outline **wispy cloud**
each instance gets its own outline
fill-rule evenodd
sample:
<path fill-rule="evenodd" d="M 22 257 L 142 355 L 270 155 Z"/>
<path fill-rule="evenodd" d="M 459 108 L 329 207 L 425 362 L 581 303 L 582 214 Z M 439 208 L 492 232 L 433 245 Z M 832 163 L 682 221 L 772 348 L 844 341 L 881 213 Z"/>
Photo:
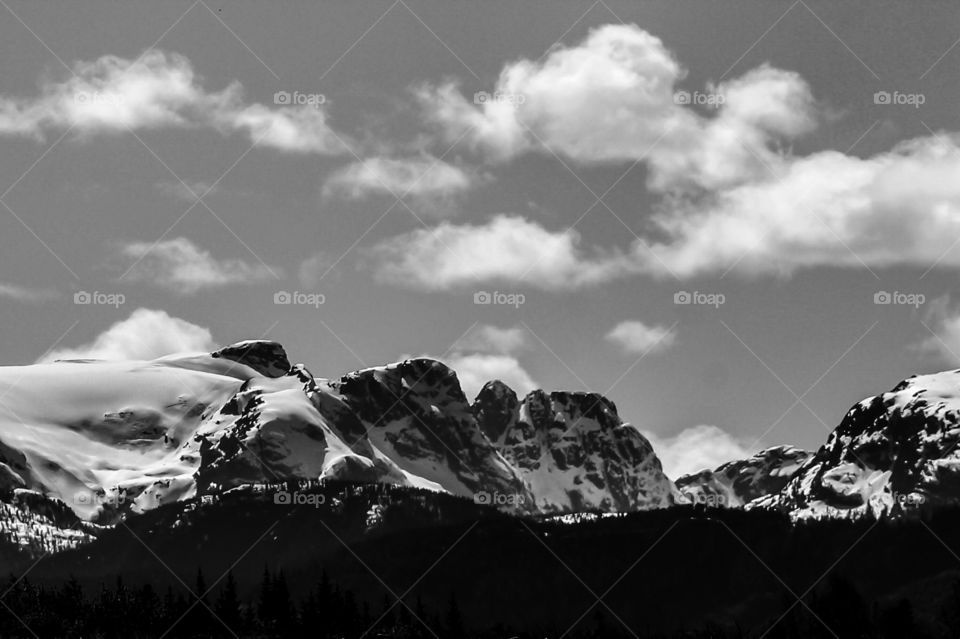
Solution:
<path fill-rule="evenodd" d="M 51 300 L 60 297 L 60 292 L 51 289 L 27 287 L 12 284 L 8 283 L 0 282 L 0 297 L 23 302 L 34 303 L 38 303 Z"/>
<path fill-rule="evenodd" d="M 454 344 L 454 350 L 504 354 L 515 353 L 526 348 L 529 343 L 528 334 L 525 328 L 518 326 L 503 328 L 487 324 L 479 324 L 474 327 Z"/>
<path fill-rule="evenodd" d="M 915 346 L 921 352 L 935 355 L 939 361 L 949 366 L 960 366 L 960 310 L 952 303 L 949 294 L 930 301 L 928 310 L 925 315 L 924 324 L 930 332 Z"/>
<path fill-rule="evenodd" d="M 405 195 L 425 197 L 447 197 L 466 190 L 473 185 L 475 178 L 468 171 L 443 161 L 428 157 L 402 158 L 374 157 L 347 165 L 333 173 L 326 182 L 323 192 L 328 195 L 339 194 L 353 198 L 361 198 L 371 194 L 386 194 L 398 197 Z"/>
<path fill-rule="evenodd" d="M 221 187 L 205 182 L 199 181 L 191 183 L 184 183 L 177 181 L 169 181 L 167 182 L 159 182 L 155 185 L 156 189 L 165 195 L 190 204 L 194 203 L 197 199 L 205 195 L 210 195 L 218 192 Z"/>
<path fill-rule="evenodd" d="M 186 238 L 180 237 L 159 242 L 155 244 L 147 242 L 130 242 L 119 247 L 120 257 L 131 265 L 124 279 L 132 281 L 150 283 L 178 293 L 193 294 L 203 289 L 216 288 L 232 285 L 253 284 L 279 277 L 280 269 L 238 259 L 218 259 Z"/>
<path fill-rule="evenodd" d="M 663 351 L 673 345 L 676 339 L 676 333 L 667 327 L 657 325 L 649 326 L 640 321 L 634 320 L 619 322 L 606 336 L 606 339 L 622 348 L 625 352 L 633 354 L 642 354 L 648 352 Z"/>

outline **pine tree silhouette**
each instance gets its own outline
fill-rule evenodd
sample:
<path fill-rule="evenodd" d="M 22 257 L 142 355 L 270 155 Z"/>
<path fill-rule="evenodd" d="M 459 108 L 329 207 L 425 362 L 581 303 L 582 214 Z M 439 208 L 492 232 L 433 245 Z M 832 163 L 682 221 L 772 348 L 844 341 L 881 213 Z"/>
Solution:
<path fill-rule="evenodd" d="M 444 627 L 447 635 L 445 639 L 464 639 L 465 635 L 464 625 L 462 615 L 457 601 L 455 592 L 451 592 L 445 617 Z"/>
<path fill-rule="evenodd" d="M 242 622 L 240 601 L 238 596 L 236 583 L 232 571 L 227 574 L 216 603 L 215 611 L 220 621 L 235 633 L 239 633 L 242 628 Z M 219 634 L 229 636 L 226 627 Z"/>

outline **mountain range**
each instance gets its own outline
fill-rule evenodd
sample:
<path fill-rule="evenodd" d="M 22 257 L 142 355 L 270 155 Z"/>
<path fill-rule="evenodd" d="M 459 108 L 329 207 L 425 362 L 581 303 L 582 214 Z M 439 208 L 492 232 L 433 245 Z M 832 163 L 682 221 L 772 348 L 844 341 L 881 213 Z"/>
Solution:
<path fill-rule="evenodd" d="M 650 442 L 635 427 L 621 419 L 613 402 L 597 393 L 532 391 L 522 398 L 500 380 L 486 383 L 471 404 L 462 391 L 455 372 L 439 361 L 419 358 L 353 372 L 336 379 L 315 378 L 302 364 L 292 364 L 279 343 L 249 340 L 209 353 L 176 354 L 149 361 L 76 360 L 0 368 L 0 538 L 15 545 L 57 550 L 79 546 L 121 522 L 170 504 L 246 490 L 255 485 L 312 480 L 389 485 L 463 497 L 509 513 L 549 517 L 585 513 L 605 515 L 686 505 L 779 510 L 794 519 L 896 516 L 958 501 L 960 494 L 956 445 L 960 439 L 960 370 L 907 379 L 891 391 L 856 403 L 821 448 L 814 453 L 783 445 L 672 481 L 667 477 Z"/>

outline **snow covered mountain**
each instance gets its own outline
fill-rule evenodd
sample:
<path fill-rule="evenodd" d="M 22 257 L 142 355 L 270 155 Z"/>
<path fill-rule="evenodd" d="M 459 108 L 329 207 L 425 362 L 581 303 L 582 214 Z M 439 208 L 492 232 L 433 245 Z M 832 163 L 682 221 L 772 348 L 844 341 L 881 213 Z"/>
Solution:
<path fill-rule="evenodd" d="M 647 439 L 632 425 L 622 422 L 612 401 L 596 393 L 531 391 L 521 402 L 512 389 L 498 381 L 491 381 L 482 388 L 473 405 L 481 430 L 520 475 L 533 493 L 537 511 L 547 513 L 566 513 L 593 510 L 622 512 L 669 506 L 675 503 L 679 495 L 675 486 L 664 474 L 660 462 Z"/>
<path fill-rule="evenodd" d="M 860 516 L 868 512 L 877 515 L 915 511 L 922 506 L 960 504 L 960 370 L 910 377 L 888 392 L 861 401 L 850 410 L 822 447 L 802 465 L 782 491 L 756 501 L 752 506 L 781 508 L 795 518 Z"/>
<path fill-rule="evenodd" d="M 705 470 L 677 478 L 676 485 L 689 503 L 726 507 L 742 507 L 759 498 L 780 492 L 793 476 L 810 457 L 813 453 L 790 446 L 778 446 L 763 450 L 750 458 L 728 462 L 713 470 Z"/>
<path fill-rule="evenodd" d="M 312 479 L 377 482 L 448 492 L 519 512 L 567 513 L 590 509 L 627 511 L 673 504 L 677 494 L 646 439 L 634 428 L 620 421 L 613 403 L 597 394 L 533 392 L 521 401 L 503 383 L 490 382 L 471 407 L 453 371 L 435 360 L 416 359 L 355 372 L 334 380 L 315 378 L 303 365 L 291 365 L 282 347 L 270 341 L 241 342 L 213 353 L 178 354 L 151 361 L 68 361 L 0 369 L 0 501 L 9 512 L 0 513 L 0 533 L 10 539 L 22 534 L 27 519 L 40 517 L 43 525 L 64 530 L 65 545 L 96 531 L 91 526 L 112 525 L 122 517 L 151 510 L 163 504 L 250 484 Z"/>

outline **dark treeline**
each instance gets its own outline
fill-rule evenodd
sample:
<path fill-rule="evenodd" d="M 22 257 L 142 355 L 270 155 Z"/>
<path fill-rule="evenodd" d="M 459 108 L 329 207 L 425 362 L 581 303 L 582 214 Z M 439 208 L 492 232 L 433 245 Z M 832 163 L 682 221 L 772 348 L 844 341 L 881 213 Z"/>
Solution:
<path fill-rule="evenodd" d="M 572 628 L 521 632 L 501 625 L 483 629 L 467 628 L 454 591 L 442 610 L 431 610 L 417 597 L 401 602 L 385 594 L 381 602 L 358 601 L 353 592 L 330 582 L 326 572 L 302 600 L 294 600 L 284 574 L 265 569 L 255 595 L 245 600 L 238 594 L 242 591 L 231 572 L 212 588 L 199 571 L 191 589 L 169 587 L 160 593 L 150 585 L 127 587 L 119 577 L 111 587 L 104 584 L 95 592 L 87 592 L 75 578 L 57 587 L 43 587 L 11 576 L 0 609 L 0 638 L 49 639 L 124 639 L 253 637 L 270 638 L 362 639 L 368 637 L 419 639 L 630 639 L 744 639 L 761 636 L 776 639 L 937 639 L 960 634 L 960 580 L 954 583 L 947 604 L 939 611 L 941 633 L 930 633 L 917 623 L 912 605 L 905 599 L 890 605 L 868 604 L 849 580 L 835 576 L 803 602 L 785 600 L 782 611 L 758 628 L 708 626 L 672 634 L 645 634 L 642 629 L 628 628 L 621 619 L 598 605 Z"/>
<path fill-rule="evenodd" d="M 917 518 L 877 522 L 870 518 L 794 523 L 780 513 L 683 507 L 602 518 L 581 517 L 577 523 L 540 518 L 518 519 L 452 496 L 380 486 L 325 485 L 286 487 L 325 495 L 322 507 L 278 504 L 270 492 L 226 493 L 211 500 L 172 504 L 134 517 L 78 549 L 45 556 L 7 549 L 11 561 L 0 560 L 0 574 L 28 575 L 28 580 L 0 582 L 0 637 L 309 637 L 330 638 L 388 637 L 586 639 L 654 638 L 785 639 L 917 637 L 935 639 L 960 636 L 960 598 L 956 586 L 960 563 L 951 550 L 960 538 L 960 509 L 937 509 Z M 394 594 L 409 593 L 399 605 Z"/>

